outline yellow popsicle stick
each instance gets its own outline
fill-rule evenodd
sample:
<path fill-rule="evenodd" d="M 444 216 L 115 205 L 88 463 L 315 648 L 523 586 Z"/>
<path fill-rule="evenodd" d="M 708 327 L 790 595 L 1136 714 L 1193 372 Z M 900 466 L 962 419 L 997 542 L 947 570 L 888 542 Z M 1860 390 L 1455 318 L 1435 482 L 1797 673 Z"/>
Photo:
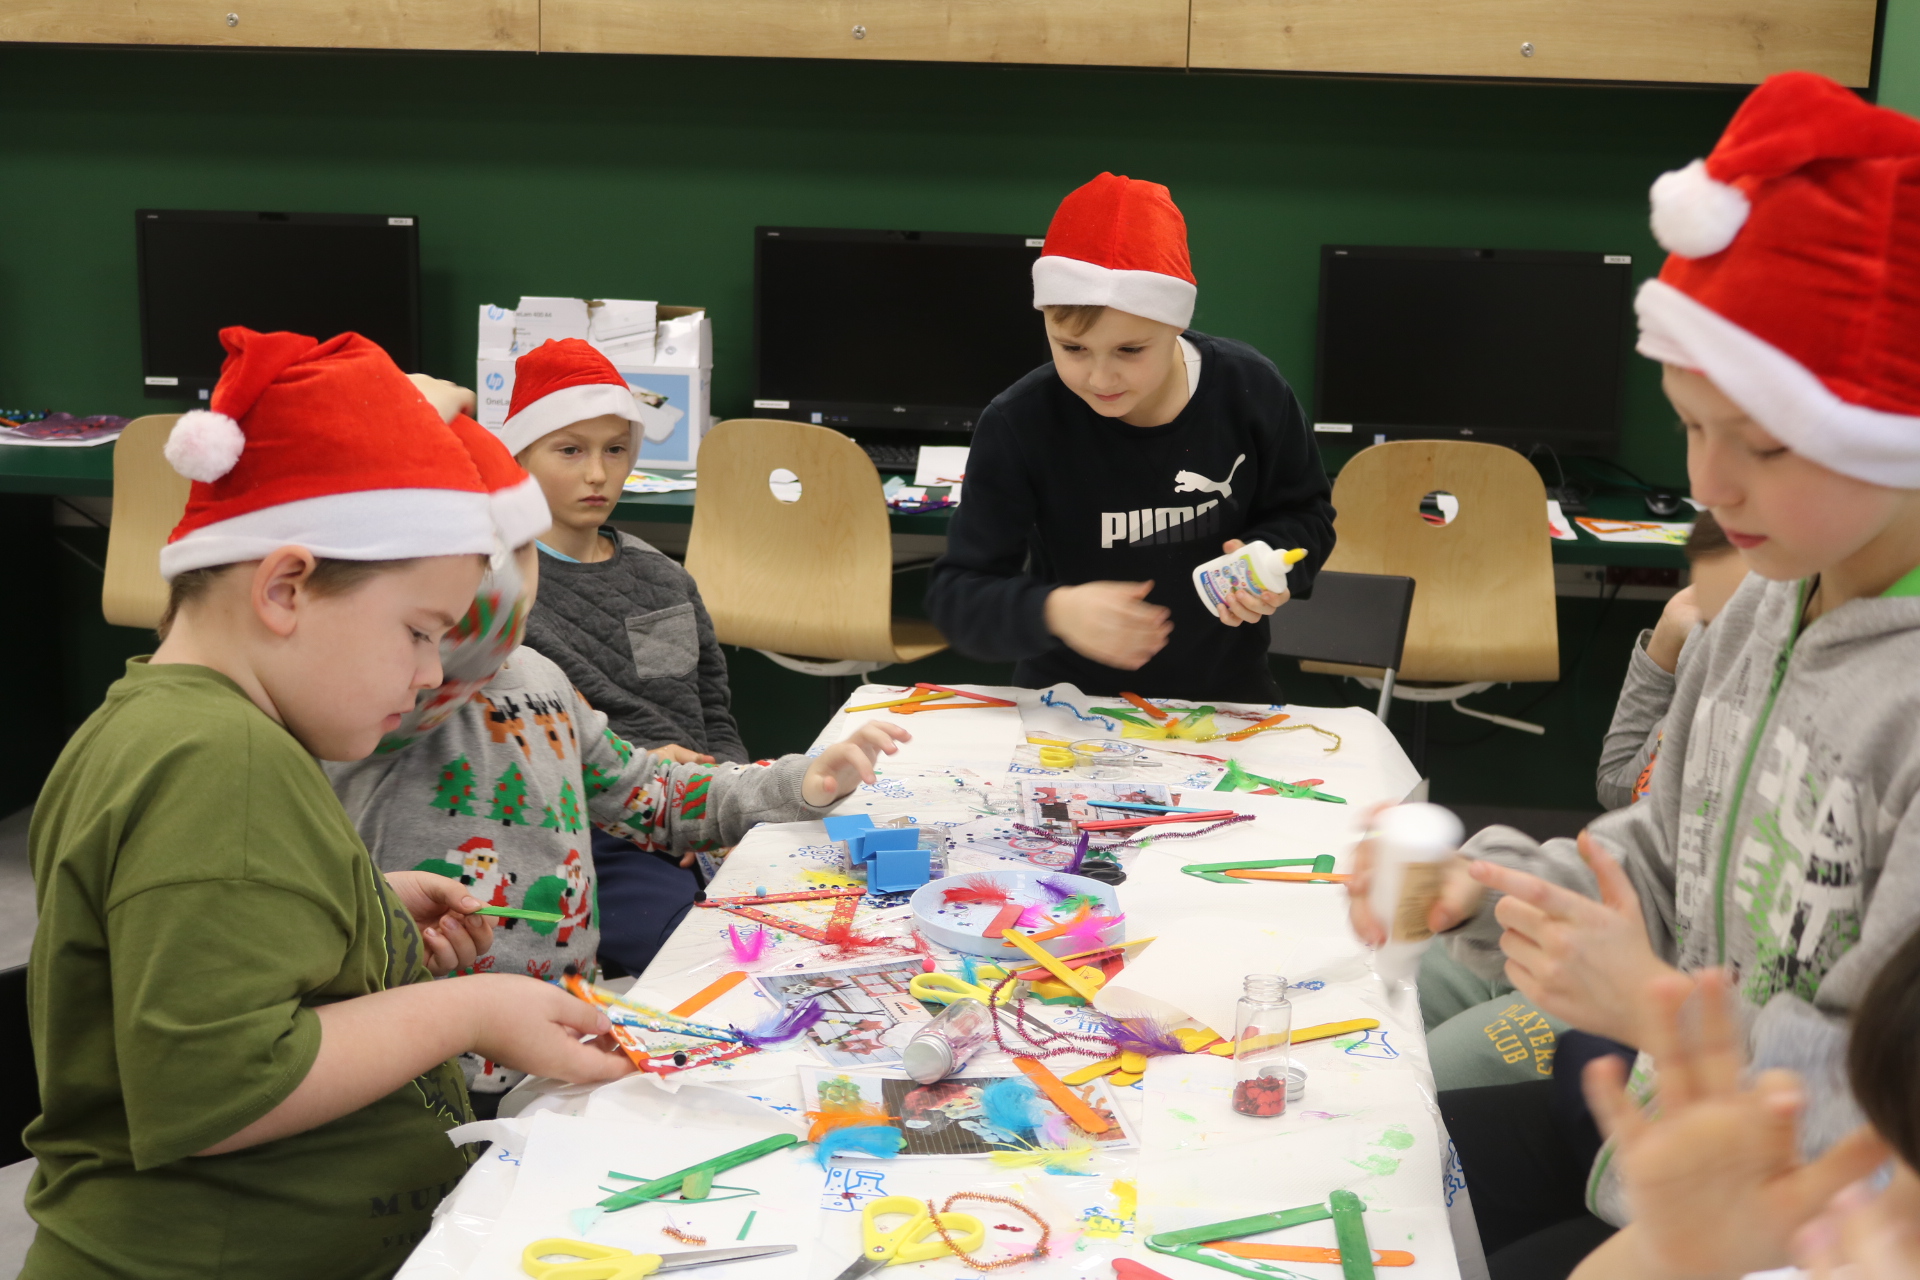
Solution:
<path fill-rule="evenodd" d="M 1120 1067 L 1123 1072 L 1135 1074 L 1143 1074 L 1146 1068 L 1147 1059 L 1145 1054 L 1135 1051 L 1123 1051 L 1120 1057 Z"/>
<path fill-rule="evenodd" d="M 1117 1056 L 1089 1064 L 1063 1077 L 1064 1084 L 1075 1086 L 1087 1083 L 1096 1078 L 1118 1070 L 1121 1064 L 1121 1058 Z"/>
<path fill-rule="evenodd" d="M 1029 956 L 1075 993 L 1092 1003 L 1099 989 L 1099 984 L 1091 982 L 1065 965 L 1025 935 L 1012 928 L 1002 929 L 1002 938 Z"/>
<path fill-rule="evenodd" d="M 1130 1086 L 1143 1078 L 1143 1073 L 1118 1071 L 1108 1077 L 1109 1083 L 1117 1087 Z"/>
<path fill-rule="evenodd" d="M 1339 1022 L 1320 1024 L 1294 1030 L 1288 1043 L 1298 1044 L 1358 1031 L 1365 1031 L 1378 1028 L 1380 1024 L 1377 1019 L 1364 1018 Z M 1276 1034 L 1257 1037 L 1245 1043 L 1250 1050 L 1255 1050 L 1273 1047 L 1281 1043 L 1281 1037 Z M 1224 1042 L 1206 1050 L 1219 1056 L 1232 1056 L 1235 1050 L 1234 1042 Z"/>
<path fill-rule="evenodd" d="M 891 708 L 913 703 L 923 702 L 937 699 L 947 696 L 942 693 L 925 690 L 917 690 L 911 695 L 877 703 L 845 708 L 843 712 L 848 714 L 865 711 Z"/>

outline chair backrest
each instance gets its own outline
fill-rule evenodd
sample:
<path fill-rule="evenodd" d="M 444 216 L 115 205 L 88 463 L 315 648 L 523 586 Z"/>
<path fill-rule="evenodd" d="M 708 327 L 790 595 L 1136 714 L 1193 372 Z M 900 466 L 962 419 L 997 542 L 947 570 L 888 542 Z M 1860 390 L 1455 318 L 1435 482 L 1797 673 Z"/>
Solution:
<path fill-rule="evenodd" d="M 185 509 L 191 482 L 169 464 L 161 453 L 178 415 L 146 415 L 129 423 L 113 446 L 113 496 L 102 597 L 103 614 L 110 625 L 156 628 L 164 612 L 169 590 L 159 571 L 159 553 Z"/>
<path fill-rule="evenodd" d="M 1479 443 L 1440 440 L 1391 442 L 1362 450 L 1343 467 L 1334 486 L 1337 546 L 1325 567 L 1341 572 L 1408 576 L 1418 581 L 1400 673 L 1403 680 L 1449 682 L 1490 681 L 1551 681 L 1559 678 L 1557 619 L 1544 485 L 1528 460 L 1509 448 Z M 1458 501 L 1457 515 L 1447 524 L 1433 524 L 1420 513 L 1424 495 L 1450 492 Z"/>
<path fill-rule="evenodd" d="M 721 642 L 816 658 L 894 661 L 891 626 L 892 564 L 888 515 L 876 467 L 851 439 L 829 428 L 781 420 L 738 419 L 717 424 L 700 444 L 698 492 L 686 559 Z M 775 495 L 770 480 L 776 469 L 791 472 L 799 484 L 799 499 L 788 503 Z"/>
<path fill-rule="evenodd" d="M 1270 652 L 1301 659 L 1397 670 L 1400 666 L 1415 593 L 1415 579 L 1402 576 L 1349 573 L 1323 570 L 1314 579 L 1311 599 L 1294 599 L 1270 617 Z"/>

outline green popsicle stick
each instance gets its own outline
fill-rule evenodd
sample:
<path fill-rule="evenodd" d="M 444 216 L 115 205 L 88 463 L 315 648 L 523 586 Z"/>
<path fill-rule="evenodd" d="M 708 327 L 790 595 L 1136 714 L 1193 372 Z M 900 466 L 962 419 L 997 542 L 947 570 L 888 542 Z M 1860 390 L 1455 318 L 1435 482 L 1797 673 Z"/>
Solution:
<path fill-rule="evenodd" d="M 560 923 L 564 917 L 558 913 L 503 906 L 484 906 L 475 910 L 472 914 L 518 919 L 547 923 Z"/>
<path fill-rule="evenodd" d="M 1346 1190 L 1335 1190 L 1329 1198 L 1344 1280 L 1375 1280 L 1372 1249 L 1369 1242 L 1363 1217 L 1364 1204 L 1354 1192 Z"/>

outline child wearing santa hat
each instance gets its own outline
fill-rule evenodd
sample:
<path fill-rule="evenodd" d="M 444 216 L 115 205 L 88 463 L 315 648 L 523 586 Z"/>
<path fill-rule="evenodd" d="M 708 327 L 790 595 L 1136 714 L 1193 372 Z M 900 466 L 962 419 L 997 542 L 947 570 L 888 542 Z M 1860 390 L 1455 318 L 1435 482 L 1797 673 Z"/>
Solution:
<path fill-rule="evenodd" d="M 165 454 L 193 482 L 186 510 L 159 558 L 172 593 L 157 653 L 135 660 L 63 751 L 38 800 L 30 841 L 39 915 L 28 979 L 42 1111 L 25 1136 L 39 1162 L 26 1201 L 39 1226 L 22 1274 L 29 1277 L 279 1272 L 348 1277 L 392 1274 L 468 1162 L 445 1133 L 471 1116 L 454 1057 L 468 1050 L 574 1081 L 608 1080 L 631 1070 L 623 1057 L 580 1036 L 610 1030 L 599 1014 L 545 983 L 487 975 L 434 984 L 429 976 L 472 964 L 492 939 L 478 902 L 459 882 L 416 872 L 380 876 L 315 760 L 363 757 L 441 677 L 436 644 L 468 609 L 512 494 L 493 492 L 444 418 L 378 347 L 353 333 L 329 340 L 232 328 L 219 335 L 229 354 L 208 410 L 182 415 Z"/>
<path fill-rule="evenodd" d="M 1331 491 L 1299 403 L 1273 364 L 1251 346 L 1187 329 L 1197 294 L 1182 217 L 1164 186 L 1105 173 L 1065 197 L 1033 269 L 1035 308 L 1041 310 L 1054 358 L 997 397 L 981 415 L 973 437 L 964 504 L 956 513 L 927 595 L 929 614 L 958 650 L 978 658 L 1016 661 L 1015 682 L 1034 687 L 1069 681 L 1083 690 L 1270 704 L 1279 696 L 1267 660 L 1269 616 L 1287 595 L 1240 593 L 1216 615 L 1195 594 L 1189 575 L 1198 564 L 1252 540 L 1309 553 L 1289 574 L 1289 587 L 1304 598 L 1333 545 Z"/>
<path fill-rule="evenodd" d="M 1653 231 L 1671 256 L 1637 296 L 1641 353 L 1665 365 L 1664 386 L 1686 429 L 1692 487 L 1752 570 L 1681 668 L 1646 798 L 1596 820 L 1583 838 L 1536 843 L 1508 827 L 1487 828 L 1469 841 L 1429 919 L 1456 959 L 1489 979 L 1503 972 L 1530 1001 L 1577 1028 L 1638 1047 L 1648 1044 L 1647 984 L 1666 973 L 1726 965 L 1735 976 L 1741 1046 L 1755 1067 L 1794 1066 L 1810 1078 L 1807 1144 L 1819 1150 L 1856 1122 L 1841 1071 L 1846 1021 L 1875 972 L 1920 916 L 1920 571 L 1920 124 L 1808 72 L 1772 77 L 1746 100 L 1709 156 L 1653 184 Z M 1555 1169 L 1550 1086 L 1525 1084 L 1442 1093 L 1441 1108 L 1459 1150 L 1485 1242 L 1539 1259 L 1557 1234 L 1582 1253 L 1604 1229 L 1581 1206 L 1618 1225 L 1627 1214 L 1605 1149 L 1587 1177 L 1564 1146 Z M 1362 848 L 1351 889 L 1355 927 L 1377 940 L 1381 927 L 1364 905 L 1371 851 Z M 1642 1057 L 1635 1078 L 1649 1092 L 1660 1064 Z"/>
<path fill-rule="evenodd" d="M 888 723 L 867 724 L 811 760 L 795 753 L 761 766 L 688 762 L 630 745 L 552 659 L 519 641 L 551 567 L 535 547 L 548 522 L 540 490 L 494 435 L 462 415 L 449 423 L 491 495 L 504 550 L 490 564 L 470 610 L 439 645 L 445 682 L 425 694 L 367 757 L 325 768 L 378 868 L 391 872 L 424 872 L 488 893 L 490 901 L 552 918 L 503 920 L 490 953 L 472 962 L 479 971 L 555 979 L 571 966 L 594 978 L 609 936 L 635 932 L 621 916 L 633 903 L 609 895 L 599 852 L 603 836 L 627 857 L 672 860 L 733 846 L 756 823 L 812 820 L 873 776 L 872 760 L 908 735 Z M 460 1060 L 476 1110 L 490 1116 L 501 1095 L 527 1073 L 503 1056 L 475 1050 Z M 484 845 L 484 862 L 466 857 Z"/>
<path fill-rule="evenodd" d="M 509 415 L 497 434 L 545 492 L 554 524 L 540 539 L 542 592 L 527 622 L 527 644 L 554 662 L 619 736 L 651 753 L 686 763 L 745 763 L 750 759 L 731 711 L 727 662 L 693 578 L 674 560 L 637 537 L 605 527 L 641 446 L 644 407 L 608 358 L 585 340 L 548 341 L 517 359 Z M 604 914 L 600 954 L 616 971 L 638 974 L 691 906 L 700 884 L 686 861 L 642 850 L 615 834 L 595 829 L 592 842 Z"/>

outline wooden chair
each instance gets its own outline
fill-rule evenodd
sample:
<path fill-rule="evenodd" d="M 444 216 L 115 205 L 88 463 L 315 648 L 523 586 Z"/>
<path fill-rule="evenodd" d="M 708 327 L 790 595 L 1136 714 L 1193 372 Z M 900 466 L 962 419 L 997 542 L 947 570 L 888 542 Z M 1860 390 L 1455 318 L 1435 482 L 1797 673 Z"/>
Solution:
<path fill-rule="evenodd" d="M 698 494 L 685 564 L 697 583 L 720 642 L 755 648 L 789 668 L 834 677 L 917 660 L 948 647 L 929 621 L 892 616 L 893 571 L 888 516 L 876 467 L 851 439 L 828 428 L 781 420 L 738 419 L 719 423 L 700 444 Z M 776 498 L 769 481 L 778 469 L 792 473 L 800 487 L 797 501 Z"/>
<path fill-rule="evenodd" d="M 103 615 L 109 624 L 150 629 L 158 626 L 165 610 L 169 589 L 159 573 L 159 553 L 185 509 L 191 483 L 165 460 L 162 451 L 178 415 L 146 415 L 129 423 L 113 446 L 114 477 L 111 519 L 102 594 Z"/>
<path fill-rule="evenodd" d="M 1525 456 L 1506 448 L 1469 441 L 1396 441 L 1362 450 L 1342 469 L 1334 487 L 1337 543 L 1325 568 L 1342 572 L 1403 575 L 1418 582 L 1395 695 L 1413 701 L 1448 701 L 1465 714 L 1540 733 L 1539 727 L 1459 706 L 1458 699 L 1497 683 L 1555 681 L 1560 675 L 1555 591 L 1543 482 Z M 1458 514 L 1447 524 L 1434 524 L 1420 514 L 1423 496 L 1438 491 L 1457 497 Z M 1302 662 L 1303 669 L 1379 679 L 1379 668 Z M 1409 688 L 1409 681 L 1448 686 L 1440 688 Z"/>
<path fill-rule="evenodd" d="M 1305 660 L 1353 664 L 1383 670 L 1376 716 L 1386 722 L 1404 650 L 1416 585 L 1411 577 L 1346 573 L 1323 569 L 1314 579 L 1312 598 L 1295 600 L 1270 618 L 1270 652 Z"/>

